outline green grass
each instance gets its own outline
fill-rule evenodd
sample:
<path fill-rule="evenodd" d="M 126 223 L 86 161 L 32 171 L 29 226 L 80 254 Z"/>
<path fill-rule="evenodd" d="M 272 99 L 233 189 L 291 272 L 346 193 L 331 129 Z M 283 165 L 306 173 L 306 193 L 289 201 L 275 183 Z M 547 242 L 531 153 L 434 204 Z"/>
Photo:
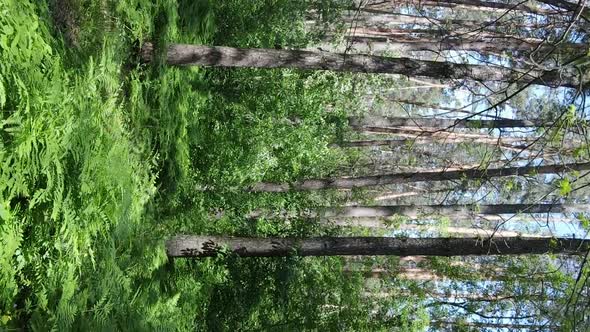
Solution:
<path fill-rule="evenodd" d="M 320 105 L 340 101 L 341 76 L 325 73 L 311 74 L 292 71 L 234 70 L 169 68 L 160 62 L 143 66 L 135 55 L 142 41 L 153 40 L 162 50 L 169 42 L 206 43 L 245 46 L 303 45 L 307 41 L 301 25 L 291 26 L 304 16 L 306 3 L 295 1 L 230 1 L 226 2 L 159 0 L 54 0 L 47 3 L 29 0 L 0 0 L 0 329 L 65 330 L 195 330 L 302 329 L 325 324 L 344 324 L 352 315 L 353 307 L 330 317 L 318 316 L 317 306 L 327 301 L 336 305 L 355 300 L 355 284 L 328 273 L 342 264 L 337 258 L 318 261 L 289 259 L 237 261 L 234 257 L 169 263 L 162 246 L 166 237 L 179 232 L 218 234 L 303 235 L 324 232 L 311 223 L 251 222 L 241 217 L 249 210 L 265 207 L 295 210 L 328 199 L 300 194 L 274 195 L 252 195 L 238 189 L 262 179 L 288 181 L 304 176 L 327 176 L 344 156 L 328 148 L 342 119 L 340 113 L 327 114 Z M 221 209 L 227 214 L 219 220 L 209 217 Z M 334 284 L 344 289 L 341 295 L 335 293 Z M 285 119 L 297 119 L 297 126 Z"/>

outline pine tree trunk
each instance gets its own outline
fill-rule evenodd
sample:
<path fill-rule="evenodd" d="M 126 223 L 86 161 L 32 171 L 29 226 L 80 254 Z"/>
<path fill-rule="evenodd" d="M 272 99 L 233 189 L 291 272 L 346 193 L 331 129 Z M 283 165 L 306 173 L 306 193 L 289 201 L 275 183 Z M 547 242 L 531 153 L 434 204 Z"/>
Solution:
<path fill-rule="evenodd" d="M 464 119 L 423 118 L 391 117 L 385 117 L 371 116 L 367 118 L 353 117 L 348 117 L 349 125 L 353 127 L 417 127 L 440 128 L 471 128 L 475 129 L 486 128 L 509 128 L 532 127 L 543 127 L 548 126 L 552 123 L 538 119 L 532 120 L 500 119 L 496 120 Z"/>
<path fill-rule="evenodd" d="M 435 110 L 439 110 L 459 113 L 463 113 L 471 115 L 475 113 L 466 110 L 467 106 L 456 108 L 437 105 L 414 100 L 402 99 L 388 99 L 388 101 L 392 102 L 405 104 L 410 105 L 421 108 L 427 108 Z M 496 119 L 501 120 L 506 118 L 501 118 L 494 115 L 482 114 L 478 116 L 493 118 L 491 119 Z"/>
<path fill-rule="evenodd" d="M 453 132 L 428 128 L 404 127 L 353 127 L 354 130 L 371 133 L 388 134 L 404 137 L 411 138 L 408 142 L 409 146 L 416 144 L 428 144 L 436 142 L 442 144 L 455 144 L 459 143 L 482 144 L 496 146 L 500 148 L 520 152 L 526 149 L 535 150 L 529 144 L 534 143 L 536 139 L 529 137 L 492 137 L 488 135 L 473 133 Z M 394 146 L 401 143 L 390 143 Z"/>
<path fill-rule="evenodd" d="M 348 189 L 375 186 L 415 182 L 455 180 L 468 179 L 485 179 L 493 177 L 518 176 L 537 174 L 554 174 L 571 171 L 579 171 L 590 170 L 590 162 L 580 163 L 558 165 L 530 166 L 481 169 L 458 170 L 450 171 L 420 172 L 398 173 L 368 176 L 305 180 L 291 184 L 287 183 L 276 183 L 262 182 L 254 185 L 250 190 L 256 192 L 280 192 L 328 189 Z"/>
<path fill-rule="evenodd" d="M 444 137 L 428 137 L 422 138 L 419 134 L 415 134 L 412 139 L 394 139 L 372 140 L 364 140 L 344 142 L 336 145 L 342 147 L 363 147 L 378 146 L 401 147 L 411 147 L 415 145 L 432 144 L 436 143 L 441 144 L 457 144 L 461 143 L 482 144 L 491 145 L 510 150 L 519 151 L 527 148 L 527 146 L 519 143 L 524 143 L 532 140 L 524 138 L 517 140 L 513 137 L 499 138 L 490 137 L 486 138 L 454 137 L 450 136 Z"/>
<path fill-rule="evenodd" d="M 492 11 L 500 13 L 505 13 L 508 11 L 520 11 L 532 14 L 543 15 L 556 13 L 555 11 L 536 7 L 529 5 L 525 2 L 520 2 L 516 4 L 512 3 L 486 1 L 478 0 L 446 0 L 442 1 L 436 0 L 412 0 L 402 2 L 396 1 L 392 1 L 388 4 L 387 2 L 382 2 L 376 5 L 369 4 L 361 10 L 365 11 L 378 13 L 388 12 L 393 8 L 405 3 L 414 5 L 417 7 L 438 7 L 458 9 L 465 9 L 485 11 Z"/>
<path fill-rule="evenodd" d="M 478 81 L 501 81 L 511 83 L 519 82 L 537 84 L 553 87 L 561 86 L 577 88 L 586 84 L 586 77 L 579 78 L 576 71 L 560 70 L 528 70 L 524 72 L 505 67 L 464 64 L 419 60 L 407 58 L 397 58 L 363 55 L 356 55 L 298 50 L 258 49 L 245 49 L 217 46 L 213 47 L 200 45 L 172 44 L 167 51 L 167 63 L 171 65 L 189 66 L 193 65 L 206 66 L 234 67 L 269 68 L 292 68 L 310 70 L 325 70 L 349 72 L 382 73 L 398 74 L 412 77 L 421 76 L 442 79 L 472 79 Z M 152 61 L 154 51 L 152 43 L 144 43 L 142 50 L 142 59 L 146 62 Z"/>
<path fill-rule="evenodd" d="M 493 26 L 494 22 L 487 22 L 475 20 L 467 20 L 443 18 L 439 19 L 425 16 L 415 15 L 396 12 L 378 13 L 370 13 L 365 12 L 361 9 L 359 13 L 343 16 L 342 21 L 351 24 L 355 24 L 359 26 L 380 28 L 403 25 L 430 25 L 434 23 L 445 27 L 450 25 L 472 29 L 476 29 L 484 26 L 488 27 Z"/>
<path fill-rule="evenodd" d="M 430 256 L 501 255 L 542 254 L 550 253 L 561 254 L 581 254 L 590 248 L 590 240 L 535 238 L 514 237 L 510 238 L 495 238 L 491 240 L 479 238 L 405 238 L 371 237 L 356 237 L 338 238 L 334 237 L 297 239 L 293 238 L 240 238 L 209 236 L 176 236 L 166 242 L 167 256 L 172 257 L 213 257 L 225 252 L 244 257 L 318 256 L 361 255 L 384 255 L 407 256 L 419 255 Z"/>
<path fill-rule="evenodd" d="M 430 25 L 434 24 L 454 31 L 485 31 L 496 32 L 506 30 L 510 27 L 516 29 L 529 29 L 533 30 L 538 29 L 547 28 L 549 23 L 529 23 L 509 22 L 489 20 L 485 21 L 479 20 L 473 20 L 455 19 L 446 17 L 436 18 L 425 16 L 408 14 L 397 12 L 383 11 L 367 12 L 361 9 L 360 12 L 343 16 L 341 20 L 349 25 L 353 24 L 364 27 L 373 28 L 389 28 L 394 26 L 407 25 Z M 316 21 L 306 21 L 310 25 L 316 24 Z"/>
<path fill-rule="evenodd" d="M 473 322 L 457 321 L 438 321 L 430 321 L 430 326 L 440 328 L 446 327 L 450 329 L 450 331 L 463 331 L 466 327 L 477 328 L 477 330 L 492 331 L 502 331 L 506 330 L 511 331 L 533 331 L 537 332 L 544 331 L 555 331 L 559 330 L 558 326 L 551 324 L 542 325 L 528 324 L 506 323 L 478 322 L 472 321 Z"/>
<path fill-rule="evenodd" d="M 420 268 L 399 268 L 394 274 L 396 278 L 408 280 L 419 281 L 432 281 L 446 279 L 446 277 L 438 274 L 434 271 L 428 269 Z"/>
<path fill-rule="evenodd" d="M 333 207 L 321 207 L 311 211 L 306 211 L 295 216 L 307 218 L 366 218 L 389 217 L 399 215 L 414 218 L 421 216 L 436 215 L 444 215 L 456 217 L 466 217 L 482 215 L 519 214 L 524 213 L 528 214 L 561 213 L 569 213 L 590 212 L 590 206 L 583 204 L 497 204 L 495 205 L 403 205 L 355 206 Z M 275 212 L 267 210 L 256 210 L 248 214 L 248 218 L 254 219 L 263 217 L 268 218 L 290 217 L 287 211 L 279 212 Z"/>
<path fill-rule="evenodd" d="M 426 298 L 430 300 L 443 300 L 450 301 L 448 300 L 478 302 L 494 302 L 518 299 L 517 296 L 502 294 L 488 294 L 466 293 L 458 293 L 456 292 L 448 293 L 441 291 L 424 291 Z M 416 296 L 417 294 L 409 290 L 395 290 L 393 291 L 389 291 L 373 292 L 367 291 L 362 294 L 364 297 L 380 299 L 381 298 L 392 298 L 402 296 Z M 542 294 L 527 294 L 528 298 L 540 297 Z"/>
<path fill-rule="evenodd" d="M 341 147 L 369 147 L 380 146 L 399 147 L 403 147 L 412 146 L 413 144 L 421 144 L 419 143 L 414 143 L 416 140 L 408 139 L 386 139 L 382 140 L 366 140 L 350 141 L 334 144 L 334 147 L 338 146 Z M 426 144 L 434 142 L 430 140 L 422 142 Z"/>
<path fill-rule="evenodd" d="M 399 215 L 411 217 L 415 217 L 423 215 L 438 215 L 459 216 L 482 215 L 514 214 L 525 213 L 566 213 L 587 212 L 590 210 L 590 206 L 583 204 L 499 204 L 495 205 L 402 205 L 380 206 L 362 206 L 330 207 L 320 208 L 316 211 L 305 213 L 304 215 L 310 217 L 337 218 L 389 217 Z M 250 216 L 253 218 L 264 216 L 272 216 L 272 214 L 264 211 L 253 212 Z"/>
<path fill-rule="evenodd" d="M 586 18 L 590 17 L 590 9 L 585 6 L 589 5 L 587 3 L 573 2 L 568 1 L 564 0 L 536 0 L 538 1 L 554 7 L 566 10 L 573 13 L 578 13 L 582 9 L 582 16 L 586 17 Z M 582 4 L 582 7 L 579 5 Z"/>
<path fill-rule="evenodd" d="M 455 36 L 444 30 L 390 29 L 361 29 L 357 28 L 346 34 L 344 38 L 355 44 L 353 50 L 365 52 L 370 48 L 374 52 L 385 52 L 390 51 L 407 52 L 428 51 L 436 53 L 449 50 L 464 51 L 473 51 L 483 54 L 490 54 L 501 55 L 509 51 L 521 54 L 534 51 L 538 54 L 544 54 L 550 52 L 562 54 L 584 54 L 588 46 L 582 43 L 561 43 L 557 48 L 541 39 L 513 36 L 492 32 L 468 32 L 454 31 Z M 329 34 L 324 39 L 328 41 L 334 39 Z M 369 45 L 363 48 L 363 44 Z"/>
<path fill-rule="evenodd" d="M 321 222 L 322 225 L 330 226 L 351 227 L 359 227 L 369 229 L 376 229 L 384 231 L 390 230 L 409 232 L 413 234 L 437 234 L 459 238 L 474 238 L 472 237 L 488 238 L 492 236 L 501 238 L 508 237 L 546 238 L 551 238 L 550 232 L 536 233 L 525 233 L 517 231 L 507 230 L 495 230 L 493 225 L 486 229 L 478 227 L 473 227 L 447 226 L 443 227 L 424 225 L 407 224 L 397 225 L 388 225 L 384 222 L 378 219 L 372 218 L 356 218 L 347 220 L 338 220 L 334 221 L 330 220 Z"/>

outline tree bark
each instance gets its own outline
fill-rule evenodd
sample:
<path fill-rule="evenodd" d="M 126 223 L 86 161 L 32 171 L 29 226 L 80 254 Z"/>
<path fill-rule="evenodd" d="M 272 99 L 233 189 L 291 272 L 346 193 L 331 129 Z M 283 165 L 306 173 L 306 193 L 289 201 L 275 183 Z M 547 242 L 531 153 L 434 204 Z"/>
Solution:
<path fill-rule="evenodd" d="M 402 147 L 410 146 L 414 144 L 420 144 L 415 142 L 415 140 L 411 139 L 385 139 L 383 140 L 369 140 L 349 141 L 336 144 L 333 146 L 348 147 L 364 147 L 379 146 Z M 427 141 L 422 141 L 425 143 L 433 143 L 432 139 Z"/>
<path fill-rule="evenodd" d="M 558 330 L 558 326 L 552 324 L 542 325 L 528 324 L 506 323 L 477 322 L 449 321 L 438 321 L 430 321 L 430 326 L 440 328 L 444 327 L 451 328 L 451 331 L 457 331 L 462 330 L 457 327 L 468 327 L 477 328 L 479 331 L 484 329 L 494 331 L 503 330 L 507 329 L 509 331 L 517 330 L 534 331 L 538 332 L 541 331 L 554 331 Z"/>
<path fill-rule="evenodd" d="M 570 2 L 565 0 L 536 0 L 538 1 L 554 7 L 566 10 L 570 12 L 577 12 L 581 9 L 582 11 L 582 15 L 585 17 L 590 17 L 590 9 L 586 7 L 580 9 L 579 3 Z M 588 4 L 582 3 L 583 5 L 587 5 Z"/>
<path fill-rule="evenodd" d="M 540 238 L 551 238 L 550 232 L 538 233 L 525 233 L 517 231 L 507 230 L 484 229 L 477 227 L 458 227 L 454 226 L 442 227 L 423 225 L 404 224 L 400 225 L 387 225 L 382 220 L 367 218 L 356 218 L 353 220 L 348 220 L 344 221 L 340 220 L 324 222 L 321 224 L 332 226 L 351 227 L 351 226 L 371 229 L 390 230 L 409 232 L 414 232 L 433 234 L 437 234 L 459 238 L 471 238 L 473 237 L 488 238 L 492 236 L 497 237 L 515 237 Z"/>
<path fill-rule="evenodd" d="M 497 11 L 503 13 L 514 10 L 539 15 L 554 14 L 555 10 L 549 10 L 536 7 L 521 2 L 517 4 L 508 3 L 477 0 L 447 0 L 443 1 L 435 0 L 412 0 L 408 1 L 402 2 L 393 1 L 388 6 L 387 2 L 383 2 L 377 5 L 373 5 L 369 4 L 366 8 L 362 8 L 361 10 L 371 12 L 380 13 L 387 12 L 390 8 L 400 4 L 412 4 L 419 7 L 427 6 L 430 7 L 459 8 L 492 11 Z"/>
<path fill-rule="evenodd" d="M 451 29 L 453 31 L 461 30 L 476 31 L 484 31 L 497 32 L 502 30 L 515 29 L 537 29 L 546 28 L 552 23 L 525 23 L 509 21 L 499 21 L 489 20 L 485 21 L 479 20 L 454 19 L 445 17 L 437 18 L 430 17 L 423 15 L 415 15 L 396 12 L 380 11 L 366 12 L 362 8 L 360 13 L 349 14 L 342 17 L 342 21 L 350 25 L 354 24 L 358 26 L 373 28 L 386 28 L 394 26 L 407 25 L 427 25 L 429 26 L 433 24 Z M 307 25 L 313 25 L 316 21 L 307 21 Z"/>
<path fill-rule="evenodd" d="M 576 88 L 583 86 L 587 83 L 587 77 L 580 77 L 575 70 L 542 70 L 532 69 L 524 72 L 505 67 L 464 64 L 419 60 L 407 58 L 398 58 L 364 55 L 356 55 L 298 50 L 258 49 L 245 49 L 217 46 L 213 47 L 200 45 L 173 44 L 168 47 L 166 58 L 169 65 L 189 66 L 193 65 L 208 66 L 233 67 L 270 68 L 291 68 L 309 70 L 325 70 L 349 72 L 381 73 L 398 74 L 408 76 L 421 76 L 442 79 L 472 79 L 478 81 L 501 81 L 511 83 L 516 82 L 538 84 L 553 87 L 562 86 Z M 143 61 L 148 62 L 152 61 L 154 54 L 153 43 L 144 43 L 141 54 Z"/>
<path fill-rule="evenodd" d="M 309 212 L 304 215 L 311 217 L 338 218 L 387 217 L 402 215 L 410 217 L 415 217 L 423 215 L 442 215 L 455 216 L 513 214 L 526 213 L 564 213 L 587 212 L 590 210 L 590 206 L 582 204 L 498 204 L 496 205 L 402 205 L 380 206 L 364 206 L 330 207 L 320 208 L 315 212 Z M 268 214 L 262 211 L 253 213 L 252 217 L 258 217 Z"/>
<path fill-rule="evenodd" d="M 478 238 L 415 238 L 357 237 L 340 238 L 332 237 L 299 239 L 295 238 L 241 238 L 206 236 L 191 236 L 181 235 L 166 241 L 167 256 L 172 257 L 211 257 L 226 252 L 245 257 L 319 256 L 360 255 L 384 255 L 407 256 L 419 255 L 430 256 L 501 255 L 544 254 L 548 253 L 563 254 L 581 254 L 590 248 L 590 240 L 543 238 L 529 238 L 519 237 L 486 239 Z"/>
<path fill-rule="evenodd" d="M 365 52 L 369 49 L 374 52 L 386 52 L 390 51 L 409 52 L 427 51 L 437 53 L 450 50 L 461 51 L 473 51 L 482 54 L 486 54 L 501 55 L 509 51 L 525 53 L 535 51 L 543 54 L 549 52 L 553 52 L 561 54 L 582 54 L 587 48 L 586 44 L 567 43 L 563 43 L 556 47 L 549 44 L 543 44 L 539 46 L 538 43 L 525 40 L 497 37 L 469 37 L 457 38 L 453 37 L 439 38 L 407 38 L 382 35 L 352 35 L 344 37 L 349 41 L 355 43 L 355 51 L 361 51 Z M 359 47 L 358 44 L 369 44 L 366 48 Z"/>
<path fill-rule="evenodd" d="M 349 125 L 353 127 L 419 127 L 442 128 L 472 128 L 476 129 L 485 128 L 509 128 L 532 127 L 544 127 L 552 124 L 547 121 L 538 119 L 530 120 L 504 119 L 492 120 L 466 119 L 421 118 L 411 117 L 413 118 L 401 117 L 385 117 L 371 116 L 366 118 L 360 117 L 348 117 Z"/>
<path fill-rule="evenodd" d="M 362 8 L 360 12 L 343 16 L 342 21 L 350 25 L 353 24 L 364 27 L 372 27 L 379 28 L 403 25 L 430 25 L 434 24 L 442 26 L 453 26 L 474 29 L 480 28 L 483 26 L 494 26 L 495 22 L 489 22 L 478 20 L 469 20 L 446 18 L 433 18 L 421 15 L 415 15 L 396 12 L 384 12 L 380 11 L 374 12 L 365 12 Z M 502 24 L 500 21 L 496 24 Z M 312 24 L 315 22 L 309 22 Z"/>
<path fill-rule="evenodd" d="M 590 162 L 578 163 L 559 165 L 529 166 L 480 169 L 427 172 L 420 172 L 398 173 L 379 175 L 355 177 L 348 177 L 324 179 L 313 179 L 296 182 L 292 184 L 286 183 L 276 183 L 262 182 L 254 185 L 250 190 L 254 192 L 287 192 L 292 190 L 299 191 L 329 189 L 348 189 L 374 186 L 427 181 L 439 181 L 469 179 L 487 179 L 493 177 L 518 176 L 538 174 L 553 174 L 571 171 L 579 171 L 590 170 Z"/>
<path fill-rule="evenodd" d="M 534 213 L 538 214 L 547 213 L 568 213 L 589 212 L 590 206 L 583 204 L 498 204 L 496 205 L 397 205 L 328 207 L 322 207 L 312 211 L 303 212 L 299 217 L 316 218 L 314 217 L 329 218 L 365 218 L 388 217 L 399 215 L 415 218 L 415 217 L 429 215 L 435 215 L 462 216 L 511 214 L 530 213 Z M 249 218 L 272 217 L 289 217 L 285 212 L 275 213 L 271 211 L 263 210 L 256 210 L 247 215 Z"/>
<path fill-rule="evenodd" d="M 410 146 L 414 144 L 429 144 L 435 141 L 444 144 L 460 143 L 481 144 L 496 146 L 500 148 L 521 152 L 526 149 L 531 149 L 530 144 L 535 142 L 536 138 L 526 137 L 493 137 L 488 135 L 476 133 L 453 132 L 441 130 L 434 128 L 398 127 L 367 127 L 353 127 L 354 130 L 364 132 L 387 134 L 392 134 L 398 136 L 411 138 L 409 142 Z M 394 146 L 399 143 L 390 143 Z"/>
<path fill-rule="evenodd" d="M 394 271 L 383 272 L 384 274 L 393 276 L 400 279 L 419 281 L 455 280 L 470 280 L 477 279 L 482 280 L 504 281 L 524 279 L 537 281 L 545 279 L 547 277 L 543 274 L 536 274 L 524 276 L 520 275 L 514 275 L 507 272 L 503 269 L 486 266 L 484 269 L 467 271 L 460 276 L 449 277 L 439 272 L 426 268 L 406 268 L 404 267 L 398 268 Z M 374 272 L 373 276 L 377 274 L 379 272 Z"/>
<path fill-rule="evenodd" d="M 434 110 L 439 110 L 451 112 L 462 113 L 473 115 L 474 113 L 465 109 L 470 105 L 457 108 L 442 106 L 413 100 L 403 99 L 388 99 L 388 101 L 405 104 L 411 105 L 416 107 L 433 109 Z M 493 118 L 502 120 L 506 118 L 500 118 L 494 115 L 482 114 L 478 116 Z"/>
<path fill-rule="evenodd" d="M 453 292 L 447 293 L 443 291 L 424 291 L 425 295 L 428 299 L 435 300 L 445 299 L 447 300 L 466 300 L 476 302 L 492 302 L 508 300 L 514 300 L 518 296 L 502 294 L 489 294 L 467 293 L 463 293 Z M 369 291 L 363 292 L 363 297 L 374 298 L 392 298 L 402 296 L 416 296 L 417 294 L 409 290 L 394 290 L 392 291 L 371 292 Z M 540 294 L 527 294 L 528 297 L 540 297 Z"/>
<path fill-rule="evenodd" d="M 517 141 L 511 139 L 514 137 L 504 138 L 494 138 L 490 137 L 486 138 L 451 137 L 429 137 L 421 138 L 418 133 L 411 139 L 395 139 L 373 140 L 368 140 L 350 141 L 337 144 L 337 146 L 344 147 L 361 147 L 378 146 L 401 147 L 410 147 L 414 145 L 429 144 L 437 143 L 442 144 L 450 144 L 465 143 L 494 145 L 506 149 L 516 151 L 520 151 L 528 147 L 525 145 L 516 145 Z M 524 139 L 517 142 L 524 142 L 529 141 Z"/>

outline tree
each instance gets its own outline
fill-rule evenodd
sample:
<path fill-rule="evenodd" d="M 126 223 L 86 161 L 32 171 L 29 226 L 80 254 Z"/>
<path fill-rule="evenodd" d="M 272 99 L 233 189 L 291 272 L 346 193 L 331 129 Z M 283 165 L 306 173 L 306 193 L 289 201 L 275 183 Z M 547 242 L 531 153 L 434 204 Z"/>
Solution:
<path fill-rule="evenodd" d="M 425 25 L 429 25 L 433 24 L 445 26 L 453 25 L 458 27 L 479 28 L 483 24 L 488 25 L 492 22 L 483 22 L 476 20 L 446 19 L 448 18 L 439 19 L 418 15 L 407 14 L 398 12 L 368 12 L 360 8 L 359 12 L 352 15 L 345 16 L 341 19 L 350 25 L 350 23 L 357 24 L 364 27 L 384 27 L 404 25 L 412 25 L 416 24 Z"/>
<path fill-rule="evenodd" d="M 533 52 L 544 54 L 550 53 L 573 54 L 583 54 L 586 48 L 586 44 L 564 43 L 558 47 L 548 44 L 544 40 L 502 35 L 485 35 L 479 34 L 472 36 L 454 36 L 450 35 L 440 36 L 419 35 L 412 37 L 416 30 L 405 30 L 405 35 L 396 35 L 392 33 L 357 33 L 345 36 L 346 39 L 355 44 L 354 49 L 358 51 L 388 52 L 408 52 L 427 51 L 438 53 L 451 50 L 460 51 L 474 51 L 482 54 L 501 55 L 507 52 L 514 52 L 513 57 L 517 59 L 528 53 Z M 362 44 L 370 44 L 364 48 Z M 516 53 L 522 55 L 517 58 Z"/>
<path fill-rule="evenodd" d="M 554 14 L 556 10 L 549 10 L 530 5 L 526 2 L 520 2 L 516 4 L 502 2 L 498 2 L 478 0 L 447 0 L 443 1 L 431 0 L 412 0 L 408 3 L 418 6 L 422 6 L 459 9 L 459 8 L 484 11 L 497 11 L 503 13 L 510 11 L 520 11 L 532 14 L 542 15 L 549 14 Z M 379 12 L 387 11 L 391 5 L 388 1 L 381 1 L 376 3 L 370 4 L 362 10 L 368 11 Z M 554 2 L 560 2 L 559 0 Z"/>
<path fill-rule="evenodd" d="M 388 98 L 388 100 L 392 102 L 405 104 L 420 108 L 429 108 L 435 110 L 442 110 L 450 112 L 463 113 L 470 115 L 474 115 L 474 113 L 464 109 L 469 106 L 465 106 L 460 108 L 449 107 L 423 102 L 418 100 L 406 99 L 402 99 L 398 97 L 396 98 Z M 502 120 L 505 118 L 499 118 L 499 117 L 486 114 L 482 114 L 478 116 L 486 117 L 490 117 L 494 119 Z"/>
<path fill-rule="evenodd" d="M 280 183 L 260 182 L 251 187 L 250 191 L 261 192 L 287 192 L 292 190 L 297 191 L 329 189 L 348 189 L 384 185 L 428 181 L 439 181 L 469 179 L 485 179 L 493 177 L 498 177 L 539 174 L 552 174 L 570 171 L 577 171 L 590 170 L 590 162 L 578 163 L 559 165 L 529 166 L 480 169 L 422 172 L 397 173 L 389 174 L 367 176 L 303 180 L 292 184 L 286 183 Z"/>
<path fill-rule="evenodd" d="M 581 15 L 586 18 L 590 18 L 590 9 L 587 8 L 585 3 L 577 3 L 571 2 L 564 0 L 536 0 L 538 1 L 559 9 L 563 9 L 570 12 L 574 13 L 581 12 Z"/>
<path fill-rule="evenodd" d="M 489 120 L 485 119 L 458 119 L 436 118 L 398 117 L 388 117 L 370 116 L 366 118 L 354 117 L 348 117 L 349 125 L 353 127 L 414 127 L 441 128 L 469 128 L 473 129 L 488 128 L 508 128 L 531 127 L 544 127 L 552 124 L 548 121 L 538 119 L 532 120 L 504 119 Z"/>
<path fill-rule="evenodd" d="M 364 147 L 379 146 L 400 147 L 412 147 L 416 145 L 433 144 L 433 143 L 444 144 L 458 144 L 463 143 L 492 145 L 504 149 L 516 151 L 521 151 L 525 149 L 532 149 L 524 143 L 533 143 L 534 141 L 528 138 L 522 138 L 508 137 L 504 138 L 484 137 L 477 138 L 458 135 L 454 133 L 444 132 L 439 132 L 437 135 L 429 136 L 430 132 L 423 132 L 426 134 L 418 133 L 411 135 L 402 135 L 407 137 L 410 136 L 415 138 L 405 139 L 388 139 L 366 140 L 350 141 L 337 144 L 337 146 L 344 147 Z M 391 133 L 399 136 L 399 131 L 391 128 L 384 128 L 380 133 Z M 373 130 L 378 127 L 372 127 Z"/>
<path fill-rule="evenodd" d="M 503 149 L 519 152 L 537 150 L 535 143 L 540 142 L 541 138 L 529 137 L 495 137 L 481 133 L 470 133 L 449 131 L 444 129 L 412 127 L 381 127 L 359 126 L 354 126 L 351 128 L 358 132 L 387 134 L 391 134 L 400 137 L 405 137 L 410 139 L 384 140 L 368 140 L 353 142 L 345 142 L 341 146 L 355 147 L 362 146 L 383 146 L 387 145 L 392 147 L 401 146 L 412 147 L 410 146 L 435 143 L 444 144 L 462 143 L 491 145 Z M 562 144 L 563 151 L 571 151 L 573 143 L 579 143 L 574 140 L 569 142 Z"/>
<path fill-rule="evenodd" d="M 504 20 L 497 17 L 483 20 L 479 19 L 454 19 L 448 16 L 436 17 L 429 16 L 422 14 L 410 14 L 395 12 L 375 11 L 360 9 L 358 13 L 355 11 L 353 15 L 347 15 L 342 17 L 342 21 L 351 26 L 357 25 L 362 27 L 382 29 L 405 25 L 437 26 L 454 32 L 461 31 L 472 31 L 501 32 L 509 30 L 518 30 L 519 32 L 526 33 L 528 29 L 549 29 L 559 23 L 566 25 L 566 21 L 546 22 L 529 22 L 525 19 L 515 19 L 514 17 Z M 309 24 L 313 24 L 313 21 L 308 21 Z"/>
<path fill-rule="evenodd" d="M 324 225 L 337 225 L 343 227 L 351 227 L 349 226 L 361 227 L 364 229 L 394 230 L 398 232 L 410 232 L 413 234 L 440 234 L 440 236 L 465 237 L 474 237 L 487 238 L 492 236 L 497 237 L 518 237 L 516 236 L 531 238 L 550 238 L 551 234 L 544 234 L 536 232 L 528 233 L 524 233 L 516 231 L 506 230 L 497 230 L 492 226 L 486 229 L 479 227 L 462 227 L 448 226 L 440 227 L 436 226 L 404 224 L 396 225 L 390 225 L 377 219 L 361 218 L 357 218 L 346 221 L 340 220 L 331 221 L 331 220 L 320 222 Z"/>
<path fill-rule="evenodd" d="M 430 326 L 438 328 L 447 328 L 451 331 L 457 331 L 457 329 L 461 327 L 466 328 L 471 328 L 480 330 L 485 328 L 492 330 L 507 329 L 510 331 L 516 330 L 537 331 L 555 331 L 558 326 L 551 324 L 529 324 L 507 323 L 478 322 L 476 321 L 460 321 L 436 320 L 430 322 Z"/>
<path fill-rule="evenodd" d="M 360 206 L 330 207 L 318 208 L 317 210 L 303 213 L 303 216 L 310 217 L 339 218 L 380 217 L 388 217 L 398 215 L 402 215 L 410 217 L 416 217 L 422 215 L 434 215 L 432 214 L 458 216 L 508 214 L 531 213 L 567 213 L 584 212 L 589 211 L 588 205 L 578 204 L 567 205 L 561 204 L 507 204 L 487 205 L 483 204 L 481 205 L 401 205 L 379 206 Z M 254 211 L 248 217 L 255 218 L 263 216 L 272 218 L 273 214 L 266 211 Z"/>
<path fill-rule="evenodd" d="M 519 70 L 500 66 L 491 66 L 464 64 L 411 59 L 364 55 L 356 55 L 298 50 L 264 49 L 249 49 L 218 46 L 209 46 L 181 44 L 173 44 L 168 47 L 166 54 L 166 62 L 171 65 L 188 66 L 196 65 L 201 66 L 236 67 L 267 68 L 290 68 L 310 70 L 325 70 L 349 72 L 381 73 L 398 74 L 408 76 L 422 76 L 440 79 L 472 79 L 478 81 L 498 81 L 510 83 L 519 83 L 536 84 L 554 87 L 562 86 L 574 88 L 585 87 L 589 78 L 585 75 L 580 76 L 576 70 L 565 68 L 558 70 L 526 69 Z M 148 62 L 152 61 L 154 54 L 153 44 L 145 43 L 142 48 L 141 54 L 143 61 Z"/>
<path fill-rule="evenodd" d="M 343 238 L 335 237 L 313 238 L 240 238 L 209 236 L 192 236 L 180 235 L 168 240 L 166 244 L 167 255 L 172 258 L 177 257 L 211 257 L 226 252 L 246 257 L 317 256 L 362 255 L 386 255 L 409 256 L 417 255 L 432 256 L 497 255 L 544 254 L 548 253 L 563 254 L 575 254 L 579 255 L 590 249 L 590 240 L 545 238 L 532 238 L 516 237 L 487 239 L 479 238 L 402 238 L 380 237 L 347 237 Z"/>

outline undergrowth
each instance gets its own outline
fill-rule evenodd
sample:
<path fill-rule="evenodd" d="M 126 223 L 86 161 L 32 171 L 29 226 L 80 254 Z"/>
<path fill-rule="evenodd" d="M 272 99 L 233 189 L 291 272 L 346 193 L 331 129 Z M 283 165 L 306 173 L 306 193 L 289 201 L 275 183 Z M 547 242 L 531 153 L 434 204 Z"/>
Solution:
<path fill-rule="evenodd" d="M 344 77 L 325 73 L 314 74 L 285 70 L 232 70 L 166 67 L 161 61 L 152 65 L 140 64 L 135 53 L 143 41 L 152 40 L 162 49 L 170 42 L 276 47 L 305 45 L 311 37 L 304 34 L 303 22 L 307 1 L 231 1 L 121 0 L 48 1 L 0 0 L 0 328 L 46 330 L 297 330 L 326 326 L 360 325 L 352 320 L 354 307 L 342 305 L 356 301 L 355 284 L 329 273 L 343 263 L 336 259 L 237 260 L 231 256 L 197 261 L 168 261 L 162 245 L 166 237 L 177 233 L 300 236 L 325 232 L 312 223 L 287 224 L 273 220 L 253 222 L 242 218 L 248 211 L 263 207 L 294 210 L 331 199 L 300 194 L 270 195 L 248 193 L 241 189 L 261 180 L 291 181 L 302 176 L 329 176 L 343 156 L 329 146 L 344 118 L 337 108 L 327 112 L 322 106 L 350 97 Z M 320 318 L 315 308 L 326 303 L 348 309 Z M 334 293 L 334 285 L 341 287 L 342 293 Z M 212 217 L 221 210 L 222 218 Z"/>

